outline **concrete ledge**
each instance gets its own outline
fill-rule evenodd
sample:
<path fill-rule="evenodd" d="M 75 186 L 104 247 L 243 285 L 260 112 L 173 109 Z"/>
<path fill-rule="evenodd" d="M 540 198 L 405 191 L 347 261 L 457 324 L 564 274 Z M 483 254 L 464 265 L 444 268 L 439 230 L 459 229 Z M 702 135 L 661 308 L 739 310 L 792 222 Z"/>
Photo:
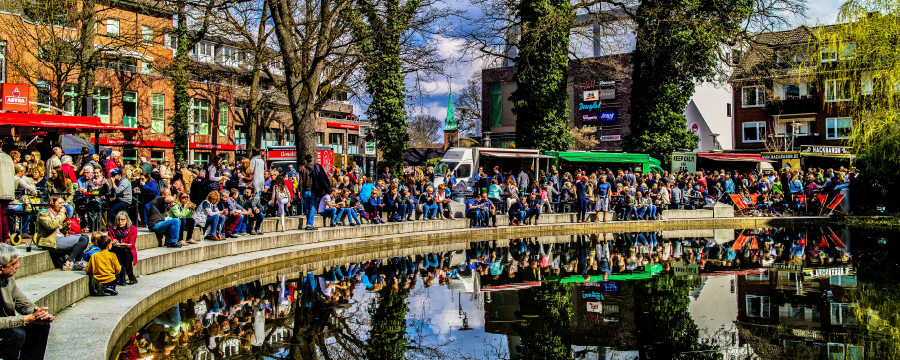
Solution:
<path fill-rule="evenodd" d="M 80 300 L 89 296 L 89 284 L 88 277 L 81 271 L 70 271 L 52 270 L 20 279 L 16 278 L 17 285 L 27 298 L 40 307 L 47 307 L 51 312 L 56 313 L 64 309 L 68 306 Z"/>

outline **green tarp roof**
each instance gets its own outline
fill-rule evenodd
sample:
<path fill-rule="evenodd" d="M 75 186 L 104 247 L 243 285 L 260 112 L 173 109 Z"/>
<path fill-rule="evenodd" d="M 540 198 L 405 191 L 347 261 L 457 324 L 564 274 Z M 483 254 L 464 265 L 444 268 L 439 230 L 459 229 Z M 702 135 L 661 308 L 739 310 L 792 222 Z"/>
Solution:
<path fill-rule="evenodd" d="M 662 172 L 661 163 L 660 161 L 646 154 L 612 153 L 576 152 L 566 152 L 546 151 L 545 154 L 560 158 L 564 160 L 575 162 L 602 162 L 625 163 L 635 163 L 648 164 L 652 171 Z"/>
<path fill-rule="evenodd" d="M 662 264 L 652 264 L 645 266 L 645 271 L 639 271 L 629 274 L 624 273 L 620 274 L 609 274 L 609 280 L 635 280 L 648 279 L 655 275 L 663 270 Z M 558 275 L 548 276 L 547 281 L 557 281 L 564 283 L 585 282 L 583 275 L 575 275 L 563 277 Z M 603 281 L 602 275 L 590 275 L 590 279 L 589 282 L 598 282 Z"/>

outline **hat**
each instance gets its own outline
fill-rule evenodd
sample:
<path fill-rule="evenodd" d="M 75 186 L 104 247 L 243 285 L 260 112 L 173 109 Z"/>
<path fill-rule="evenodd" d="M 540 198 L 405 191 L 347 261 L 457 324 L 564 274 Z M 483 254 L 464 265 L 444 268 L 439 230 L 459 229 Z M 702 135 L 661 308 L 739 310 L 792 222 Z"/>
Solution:
<path fill-rule="evenodd" d="M 116 168 L 110 171 L 110 177 L 117 176 L 115 175 L 120 175 L 122 174 L 122 170 L 120 168 Z"/>

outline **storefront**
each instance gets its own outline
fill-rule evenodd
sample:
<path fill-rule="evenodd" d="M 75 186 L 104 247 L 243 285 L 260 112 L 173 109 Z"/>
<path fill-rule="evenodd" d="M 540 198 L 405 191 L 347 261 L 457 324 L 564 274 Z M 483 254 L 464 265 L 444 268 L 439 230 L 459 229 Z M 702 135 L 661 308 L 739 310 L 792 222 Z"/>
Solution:
<path fill-rule="evenodd" d="M 570 166 L 579 167 L 590 172 L 590 168 L 608 168 L 613 169 L 630 167 L 637 171 L 645 173 L 652 172 L 663 173 L 660 161 L 646 154 L 610 153 L 579 152 L 575 151 L 565 152 L 546 151 L 546 155 L 552 156 L 556 158 L 556 164 L 561 168 L 564 166 Z"/>
<path fill-rule="evenodd" d="M 819 168 L 835 168 L 841 166 L 850 167 L 855 156 L 850 151 L 850 147 L 836 146 L 811 146 L 803 145 L 800 151 L 764 152 L 760 154 L 763 158 L 775 161 L 779 168 L 793 169 L 814 167 Z"/>
<path fill-rule="evenodd" d="M 697 169 L 699 170 L 710 171 L 723 169 L 728 170 L 735 170 L 744 173 L 752 171 L 761 172 L 775 170 L 771 163 L 776 161 L 761 157 L 759 153 L 697 153 L 698 160 Z"/>
<path fill-rule="evenodd" d="M 166 158 L 173 158 L 172 150 L 175 145 L 169 141 L 157 141 L 134 139 L 100 138 L 98 144 L 108 146 L 115 150 L 121 150 L 125 163 L 137 163 L 142 156 L 155 163 L 161 162 Z M 207 163 L 213 154 L 217 155 L 226 162 L 230 162 L 235 160 L 235 152 L 238 148 L 243 149 L 243 145 L 223 144 L 195 143 L 192 142 L 188 144 L 188 148 L 192 154 L 189 160 L 193 163 Z"/>

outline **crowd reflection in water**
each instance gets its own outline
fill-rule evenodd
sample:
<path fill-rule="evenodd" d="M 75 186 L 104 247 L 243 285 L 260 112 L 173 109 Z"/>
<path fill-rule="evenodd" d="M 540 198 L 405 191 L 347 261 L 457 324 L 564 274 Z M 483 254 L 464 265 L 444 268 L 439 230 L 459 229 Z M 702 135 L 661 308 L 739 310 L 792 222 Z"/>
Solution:
<path fill-rule="evenodd" d="M 167 358 L 215 359 L 249 355 L 306 358 L 299 354 L 326 350 L 326 339 L 341 331 L 337 323 L 345 322 L 351 315 L 365 318 L 370 334 L 348 336 L 345 343 L 339 341 L 348 358 L 397 357 L 407 351 L 403 326 L 378 327 L 378 321 L 405 320 L 407 295 L 417 287 L 445 286 L 475 278 L 480 291 L 515 289 L 522 284 L 588 282 L 645 279 L 659 273 L 680 275 L 682 271 L 696 274 L 758 268 L 762 266 L 804 266 L 848 263 L 851 259 L 846 241 L 829 230 L 783 229 L 736 230 L 733 239 L 697 238 L 671 238 L 660 232 L 579 235 L 471 242 L 465 250 L 410 255 L 335 265 L 324 269 L 317 275 L 310 271 L 297 278 L 280 277 L 277 282 L 265 284 L 258 280 L 203 294 L 176 305 L 161 314 L 134 334 L 120 353 L 122 359 Z M 375 293 L 373 302 L 356 313 L 347 314 L 343 311 L 353 307 L 355 294 L 362 291 Z M 396 351 L 394 355 L 374 355 L 372 351 Z M 403 308 L 384 311 L 389 306 Z M 376 350 L 372 344 L 382 341 Z M 399 332 L 391 338 L 390 331 Z"/>

